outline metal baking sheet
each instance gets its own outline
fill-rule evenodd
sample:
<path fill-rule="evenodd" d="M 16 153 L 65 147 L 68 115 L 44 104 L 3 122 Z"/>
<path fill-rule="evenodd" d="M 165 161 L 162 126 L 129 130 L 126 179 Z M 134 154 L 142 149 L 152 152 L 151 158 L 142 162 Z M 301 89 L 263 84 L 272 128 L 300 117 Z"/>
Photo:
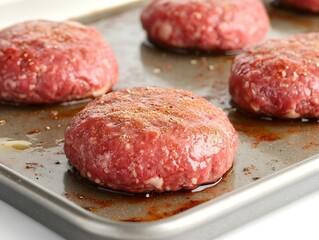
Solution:
<path fill-rule="evenodd" d="M 84 17 L 79 20 L 98 29 L 112 46 L 117 56 L 120 66 L 120 76 L 119 83 L 114 90 L 137 86 L 154 86 L 185 89 L 202 96 L 223 109 L 228 115 L 239 135 L 239 145 L 233 168 L 218 184 L 201 187 L 193 191 L 141 194 L 125 194 L 100 188 L 83 179 L 69 166 L 63 151 L 63 136 L 66 125 L 70 118 L 87 104 L 89 100 L 65 104 L 45 106 L 18 106 L 0 105 L 0 178 L 1 198 L 69 239 L 169 239 L 191 239 L 192 235 L 199 239 L 210 239 L 318 188 L 319 184 L 319 132 L 318 121 L 305 119 L 296 121 L 262 119 L 242 114 L 231 107 L 228 89 L 228 77 L 233 56 L 209 55 L 182 55 L 168 52 L 154 48 L 145 40 L 145 34 L 141 28 L 139 21 L 142 2 L 111 10 L 102 14 Z M 268 9 L 272 25 L 272 29 L 268 37 L 281 37 L 300 32 L 319 31 L 319 17 L 277 9 L 269 4 Z"/>

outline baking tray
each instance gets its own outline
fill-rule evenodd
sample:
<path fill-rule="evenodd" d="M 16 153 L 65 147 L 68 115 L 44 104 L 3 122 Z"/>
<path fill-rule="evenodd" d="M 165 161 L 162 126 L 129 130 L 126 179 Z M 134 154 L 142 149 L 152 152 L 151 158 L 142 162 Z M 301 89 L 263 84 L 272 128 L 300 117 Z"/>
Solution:
<path fill-rule="evenodd" d="M 96 186 L 83 179 L 69 166 L 63 151 L 63 136 L 66 125 L 70 118 L 87 104 L 89 100 L 65 104 L 44 106 L 18 106 L 0 105 L 0 198 L 24 212 L 68 239 L 195 239 L 211 239 L 257 217 L 315 190 L 319 187 L 319 137 L 319 126 L 317 120 L 283 121 L 257 118 L 243 114 L 232 108 L 228 91 L 228 77 L 233 56 L 211 55 L 181 55 L 153 48 L 145 39 L 145 34 L 141 28 L 139 18 L 143 1 L 86 16 L 77 20 L 96 27 L 105 37 L 112 46 L 118 58 L 120 69 L 120 78 L 115 90 L 135 86 L 153 86 L 177 88 L 189 90 L 205 98 L 225 111 L 239 134 L 239 147 L 235 157 L 235 163 L 231 171 L 226 174 L 217 185 L 203 186 L 192 191 L 140 194 L 128 194 L 107 190 Z M 268 9 L 273 27 L 268 37 L 281 37 L 299 32 L 318 31 L 319 27 L 318 17 L 295 13 L 275 8 L 269 5 Z"/>

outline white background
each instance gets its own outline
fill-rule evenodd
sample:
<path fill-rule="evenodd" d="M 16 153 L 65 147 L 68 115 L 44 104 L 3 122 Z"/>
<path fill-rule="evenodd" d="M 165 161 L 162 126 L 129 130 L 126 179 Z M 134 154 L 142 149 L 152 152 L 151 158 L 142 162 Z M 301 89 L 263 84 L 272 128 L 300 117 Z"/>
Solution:
<path fill-rule="evenodd" d="M 300 239 L 306 240 L 319 239 L 318 229 L 319 217 L 319 192 L 316 192 L 294 203 L 284 207 L 263 217 L 245 225 L 219 238 L 219 240 L 243 239 L 247 240 L 280 239 L 287 239 L 291 240 Z M 44 0 L 0 0 L 0 27 L 6 26 L 18 21 L 42 18 L 56 20 L 61 20 L 86 14 L 101 9 L 129 1 L 127 0 L 53 0 L 48 1 Z M 62 238 L 28 217 L 1 201 L 0 202 L 0 239 L 7 240 L 60 240 Z"/>

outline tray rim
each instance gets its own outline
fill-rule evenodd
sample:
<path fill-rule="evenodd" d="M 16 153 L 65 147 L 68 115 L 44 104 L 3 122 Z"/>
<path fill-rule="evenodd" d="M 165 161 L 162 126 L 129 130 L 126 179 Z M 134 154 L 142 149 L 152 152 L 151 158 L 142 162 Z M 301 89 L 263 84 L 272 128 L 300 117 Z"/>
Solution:
<path fill-rule="evenodd" d="M 219 218 L 224 216 L 255 203 L 266 197 L 274 194 L 305 179 L 319 174 L 319 154 L 318 154 L 277 172 L 264 178 L 216 198 L 175 215 L 161 220 L 157 220 L 150 222 L 122 222 L 103 218 L 95 215 L 85 210 L 55 193 L 36 183 L 2 164 L 0 164 L 0 185 L 2 190 L 0 194 L 0 198 L 10 204 L 24 212 L 26 207 L 22 204 L 14 204 L 6 194 L 11 191 L 16 195 L 22 196 L 31 200 L 34 204 L 40 208 L 46 208 L 47 212 L 61 219 L 63 219 L 69 224 L 81 229 L 88 234 L 93 237 L 104 239 L 164 239 L 175 236 L 182 233 L 188 232 L 201 225 L 217 221 Z M 28 214 L 32 217 L 37 218 L 36 214 Z"/>

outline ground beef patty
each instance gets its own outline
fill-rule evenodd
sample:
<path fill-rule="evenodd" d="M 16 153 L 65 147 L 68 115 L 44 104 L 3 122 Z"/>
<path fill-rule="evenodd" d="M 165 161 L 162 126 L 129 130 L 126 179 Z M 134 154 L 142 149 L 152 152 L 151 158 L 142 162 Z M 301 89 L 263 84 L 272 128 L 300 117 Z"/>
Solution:
<path fill-rule="evenodd" d="M 319 118 L 319 33 L 306 33 L 296 35 L 287 39 L 279 39 L 269 40 L 262 44 L 247 49 L 241 54 L 236 57 L 233 63 L 230 78 L 230 91 L 234 103 L 239 107 L 245 110 L 263 115 L 273 116 L 283 118 L 299 118 L 304 117 L 315 118 Z"/>
<path fill-rule="evenodd" d="M 176 0 L 153 0 L 144 9 L 141 16 L 141 21 L 144 28 L 147 32 L 149 40 L 154 43 L 162 46 L 178 48 L 194 50 L 200 50 L 209 51 L 214 50 L 219 51 L 236 50 L 241 49 L 248 44 L 256 42 L 262 39 L 268 31 L 270 26 L 269 19 L 264 6 L 259 0 Z"/>
<path fill-rule="evenodd" d="M 14 25 L 0 31 L 0 101 L 38 104 L 60 102 L 100 95 L 110 90 L 117 81 L 118 69 L 117 62 L 113 53 L 109 46 L 104 40 L 101 34 L 94 29 L 74 22 L 29 21 Z"/>
<path fill-rule="evenodd" d="M 304 10 L 308 11 L 315 12 L 319 13 L 319 0 L 280 0 L 281 3 L 286 6 L 295 8 L 300 10 Z"/>
<path fill-rule="evenodd" d="M 237 134 L 223 111 L 202 98 L 194 95 L 187 91 L 171 89 L 151 88 L 139 87 L 110 93 L 102 96 L 93 101 L 73 118 L 66 129 L 64 150 L 70 164 L 79 170 L 81 175 L 100 185 L 110 188 L 131 192 L 168 191 L 175 191 L 181 189 L 192 189 L 201 184 L 215 182 L 232 166 L 234 154 L 237 147 Z"/>

